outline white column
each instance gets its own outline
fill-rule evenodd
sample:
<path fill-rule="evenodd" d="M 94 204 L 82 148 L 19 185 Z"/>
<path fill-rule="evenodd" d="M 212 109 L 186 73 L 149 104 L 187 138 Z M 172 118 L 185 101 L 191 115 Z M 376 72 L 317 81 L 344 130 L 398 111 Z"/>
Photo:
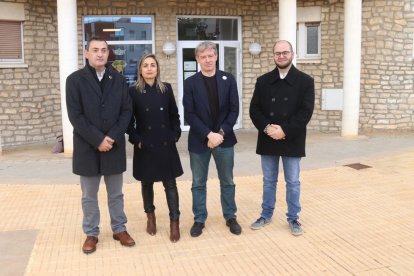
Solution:
<path fill-rule="evenodd" d="M 360 92 L 361 51 L 361 26 L 362 4 L 362 0 L 345 0 L 344 7 L 344 72 L 343 89 L 344 93 L 343 100 L 342 123 L 342 136 L 358 136 L 359 118 Z"/>
<path fill-rule="evenodd" d="M 289 41 L 292 45 L 294 52 L 296 53 L 296 39 L 297 11 L 297 7 L 296 0 L 279 0 L 279 36 L 278 40 L 285 40 Z M 296 65 L 296 54 L 293 62 Z"/>
<path fill-rule="evenodd" d="M 73 153 L 73 141 L 72 126 L 69 121 L 67 114 L 66 101 L 66 93 L 65 88 L 67 76 L 78 69 L 78 50 L 77 27 L 77 0 L 57 0 L 58 35 L 59 53 L 59 65 L 60 81 L 61 101 L 62 123 L 63 133 L 64 149 L 65 153 Z"/>

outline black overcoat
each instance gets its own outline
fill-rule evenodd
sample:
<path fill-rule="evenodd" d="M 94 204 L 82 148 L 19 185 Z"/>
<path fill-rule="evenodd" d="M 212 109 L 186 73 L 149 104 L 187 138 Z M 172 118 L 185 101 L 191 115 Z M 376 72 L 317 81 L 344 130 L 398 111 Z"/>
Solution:
<path fill-rule="evenodd" d="M 126 170 L 125 134 L 132 114 L 131 100 L 129 96 L 127 84 L 123 76 L 110 66 L 107 67 L 104 77 L 105 79 L 101 88 L 91 69 L 87 66 L 71 74 L 66 81 L 66 102 L 69 119 L 73 127 L 73 173 L 84 176 L 119 174 Z M 115 140 L 113 147 L 109 152 L 100 152 L 98 148 L 106 135 Z"/>
<path fill-rule="evenodd" d="M 181 135 L 180 123 L 178 110 L 171 85 L 165 82 L 167 89 L 163 94 L 155 84 L 151 87 L 146 85 L 143 92 L 139 92 L 134 85 L 129 90 L 133 105 L 133 115 L 127 132 L 129 135 L 129 141 L 134 144 L 133 173 L 134 178 L 141 181 L 153 182 L 158 181 L 171 180 L 183 174 L 183 171 L 178 152 L 176 147 L 176 143 Z M 137 148 L 139 143 L 141 143 L 141 148 Z"/>
<path fill-rule="evenodd" d="M 256 152 L 261 155 L 274 155 L 294 157 L 301 157 L 305 156 L 306 127 L 311 118 L 314 107 L 314 81 L 312 77 L 300 71 L 292 65 L 288 73 L 284 79 L 281 79 L 277 68 L 270 72 L 265 74 L 257 79 L 254 92 L 250 106 L 250 116 L 253 123 L 258 130 L 258 136 Z M 264 133 L 264 129 L 269 124 L 276 124 L 281 126 L 286 136 L 284 140 L 275 140 Z"/>

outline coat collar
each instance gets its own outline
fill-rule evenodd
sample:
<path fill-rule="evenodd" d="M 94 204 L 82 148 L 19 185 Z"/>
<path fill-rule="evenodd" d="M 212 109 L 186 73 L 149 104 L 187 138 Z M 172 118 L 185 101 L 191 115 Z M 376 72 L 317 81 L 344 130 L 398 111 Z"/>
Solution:
<path fill-rule="evenodd" d="M 217 69 L 216 72 L 215 76 L 217 83 L 217 89 L 219 102 L 219 106 L 221 106 L 224 102 L 225 93 L 222 93 L 225 91 L 226 87 L 226 83 L 228 80 L 228 76 L 222 71 Z M 198 85 L 199 92 L 198 92 L 203 99 L 204 103 L 208 103 L 208 97 L 206 88 L 204 82 L 203 76 L 200 70 L 196 75 L 196 83 L 202 85 Z M 206 107 L 209 113 L 210 115 L 211 113 L 210 108 L 208 104 L 206 106 Z"/>
<path fill-rule="evenodd" d="M 86 80 L 93 88 L 93 90 L 99 97 L 106 96 L 105 93 L 102 93 L 101 88 L 98 82 L 97 76 L 93 74 L 97 74 L 87 66 L 89 65 L 85 65 L 85 66 L 82 70 L 82 75 Z M 112 70 L 112 66 L 107 66 L 104 76 L 107 82 L 108 81 L 112 81 L 114 77 L 113 71 Z M 105 84 L 108 85 L 108 84 L 109 83 Z"/>
<path fill-rule="evenodd" d="M 293 85 L 295 82 L 298 76 L 299 71 L 292 63 L 292 65 L 284 79 L 288 84 Z M 274 83 L 280 80 L 281 80 L 278 68 L 277 67 L 272 71 L 270 73 L 269 82 L 272 83 Z"/>

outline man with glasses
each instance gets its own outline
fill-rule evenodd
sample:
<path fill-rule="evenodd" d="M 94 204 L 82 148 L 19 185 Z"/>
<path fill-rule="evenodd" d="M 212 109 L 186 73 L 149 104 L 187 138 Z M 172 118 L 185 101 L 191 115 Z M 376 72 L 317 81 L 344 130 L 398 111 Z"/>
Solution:
<path fill-rule="evenodd" d="M 256 153 L 261 155 L 261 162 L 263 177 L 262 211 L 260 217 L 251 225 L 251 229 L 258 230 L 270 223 L 274 212 L 276 201 L 276 191 L 280 159 L 283 163 L 284 177 L 286 182 L 287 220 L 292 234 L 299 237 L 303 232 L 298 215 L 301 210 L 300 199 L 300 160 L 305 154 L 306 127 L 311 118 L 314 107 L 314 82 L 313 78 L 297 69 L 292 63 L 294 56 L 293 48 L 290 42 L 280 39 L 273 47 L 274 60 L 276 68 L 257 79 L 254 92 L 250 106 L 250 116 L 253 123 L 258 130 L 258 136 Z"/>

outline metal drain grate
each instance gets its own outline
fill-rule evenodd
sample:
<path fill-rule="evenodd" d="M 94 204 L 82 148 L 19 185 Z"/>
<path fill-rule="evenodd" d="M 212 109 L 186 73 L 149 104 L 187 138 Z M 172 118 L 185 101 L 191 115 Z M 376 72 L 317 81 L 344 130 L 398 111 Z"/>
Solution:
<path fill-rule="evenodd" d="M 345 165 L 343 165 L 349 167 L 353 169 L 358 170 L 370 168 L 373 168 L 370 166 L 359 163 L 354 163 Z"/>

